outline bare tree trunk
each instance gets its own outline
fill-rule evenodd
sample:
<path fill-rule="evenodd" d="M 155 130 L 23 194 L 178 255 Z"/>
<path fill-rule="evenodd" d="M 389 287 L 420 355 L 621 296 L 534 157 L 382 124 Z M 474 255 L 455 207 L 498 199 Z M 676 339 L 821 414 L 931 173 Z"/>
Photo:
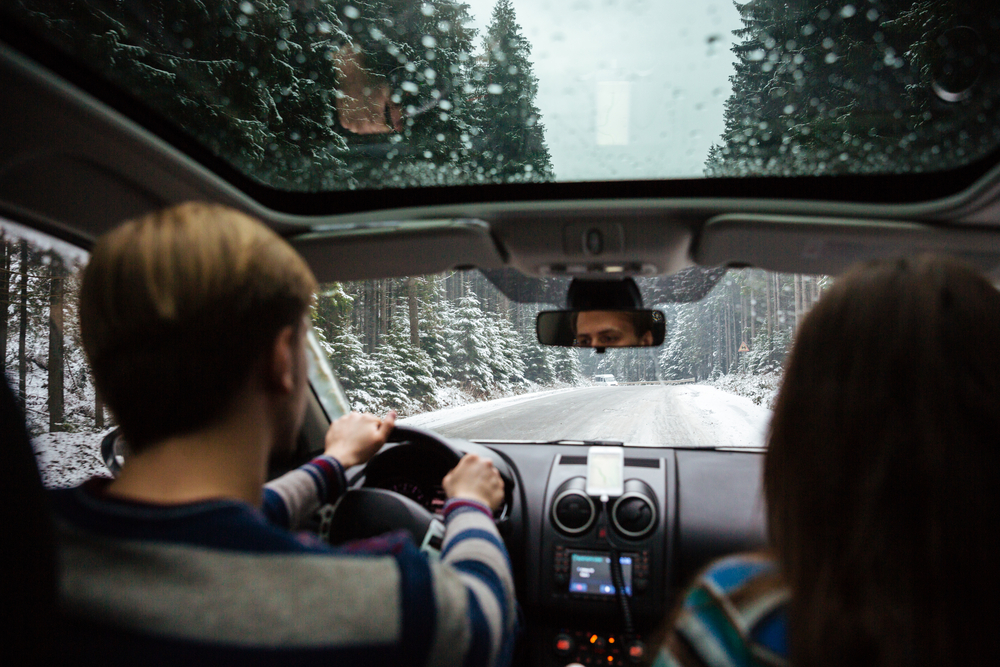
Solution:
<path fill-rule="evenodd" d="M 802 276 L 796 273 L 793 278 L 794 302 L 795 319 L 794 326 L 797 328 L 801 320 L 803 313 L 803 301 Z"/>
<path fill-rule="evenodd" d="M 95 429 L 101 429 L 105 428 L 104 404 L 101 396 L 95 387 Z"/>
<path fill-rule="evenodd" d="M 367 280 L 364 286 L 364 316 L 365 320 L 364 333 L 364 340 L 365 350 L 369 355 L 374 351 L 376 335 L 375 322 L 376 317 L 375 304 L 375 281 Z"/>
<path fill-rule="evenodd" d="M 418 303 L 416 291 L 416 279 L 413 277 L 408 277 L 406 282 L 407 290 L 408 308 L 410 332 L 410 342 L 415 347 L 419 346 L 418 319 Z"/>
<path fill-rule="evenodd" d="M 2 309 L 2 317 L 0 317 L 0 350 L 6 371 L 6 356 L 9 327 L 10 281 L 10 276 L 13 248 L 4 235 L 0 231 L 0 250 L 2 254 L 0 258 L 0 295 L 0 309 Z"/>
<path fill-rule="evenodd" d="M 766 327 L 769 338 L 773 335 L 774 325 L 774 309 L 772 309 L 772 283 L 773 281 L 770 275 L 767 275 L 765 284 L 766 288 L 765 296 L 766 306 Z"/>
<path fill-rule="evenodd" d="M 64 272 L 60 261 L 55 258 L 50 266 L 49 297 L 50 314 L 49 321 L 48 386 L 49 430 L 54 432 L 63 430 L 64 414 L 64 376 L 63 372 L 64 358 L 64 320 L 63 297 Z"/>
<path fill-rule="evenodd" d="M 381 344 L 388 332 L 389 314 L 389 303 L 391 279 L 383 279 L 379 281 L 379 291 L 380 295 L 379 302 L 379 317 L 378 336 L 377 343 Z"/>
<path fill-rule="evenodd" d="M 28 242 L 22 239 L 20 247 L 19 270 L 21 274 L 21 286 L 20 291 L 19 314 L 20 321 L 19 328 L 18 364 L 19 374 L 18 395 L 22 408 L 26 407 L 26 380 L 27 370 L 26 347 L 27 322 L 28 278 L 27 264 L 28 258 Z"/>

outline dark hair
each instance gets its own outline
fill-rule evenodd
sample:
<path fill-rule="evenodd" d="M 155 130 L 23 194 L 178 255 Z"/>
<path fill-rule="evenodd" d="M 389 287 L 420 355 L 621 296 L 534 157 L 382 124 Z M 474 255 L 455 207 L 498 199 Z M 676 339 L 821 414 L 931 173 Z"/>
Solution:
<path fill-rule="evenodd" d="M 764 475 L 770 535 L 792 595 L 789 635 L 793 665 L 873 665 L 886 666 L 990 664 L 1000 658 L 993 605 L 1000 592 L 1000 478 L 1000 294 L 983 277 L 956 261 L 925 256 L 872 263 L 853 269 L 828 290 L 799 327 L 771 423 Z"/>
<path fill-rule="evenodd" d="M 316 281 L 305 262 L 286 242 L 260 222 L 231 208 L 188 202 L 126 223 L 98 239 L 83 277 L 80 299 L 81 337 L 99 390 L 117 419 L 133 452 L 172 436 L 196 431 L 221 417 L 248 378 L 253 367 L 284 326 L 299 325 L 311 302 Z"/>

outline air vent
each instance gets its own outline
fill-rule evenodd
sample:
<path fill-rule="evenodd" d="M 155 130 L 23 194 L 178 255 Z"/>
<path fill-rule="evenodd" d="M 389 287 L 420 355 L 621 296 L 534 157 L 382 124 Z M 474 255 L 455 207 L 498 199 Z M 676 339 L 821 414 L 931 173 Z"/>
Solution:
<path fill-rule="evenodd" d="M 627 467 L 635 467 L 652 468 L 656 469 L 660 468 L 660 459 L 636 458 L 626 457 L 623 464 Z"/>
<path fill-rule="evenodd" d="M 660 468 L 660 459 L 625 457 L 624 464 L 627 467 L 633 467 L 652 468 L 656 469 Z M 586 465 L 587 461 L 587 456 L 560 456 L 559 465 Z"/>
<path fill-rule="evenodd" d="M 551 518 L 554 525 L 562 532 L 568 535 L 576 535 L 586 532 L 593 524 L 596 518 L 596 508 L 591 498 L 587 496 L 584 490 L 585 479 L 581 477 L 570 479 L 560 487 L 552 504 Z"/>
<path fill-rule="evenodd" d="M 657 523 L 657 514 L 652 492 L 645 484 L 637 480 L 627 480 L 625 487 L 625 493 L 616 500 L 611 509 L 611 520 L 617 532 L 624 537 L 632 539 L 639 539 L 650 533 L 655 527 Z"/>

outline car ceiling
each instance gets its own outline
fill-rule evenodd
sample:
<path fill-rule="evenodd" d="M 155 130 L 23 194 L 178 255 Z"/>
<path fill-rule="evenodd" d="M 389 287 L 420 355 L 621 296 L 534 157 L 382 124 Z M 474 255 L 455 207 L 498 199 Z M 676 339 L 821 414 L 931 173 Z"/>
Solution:
<path fill-rule="evenodd" d="M 837 273 L 856 260 L 935 249 L 955 253 L 997 278 L 1000 274 L 1000 170 L 991 160 L 947 173 L 900 176 L 712 179 L 708 180 L 499 185 L 309 194 L 284 193 L 253 184 L 204 155 L 133 102 L 103 86 L 92 75 L 47 61 L 44 53 L 27 53 L 0 41 L 0 115 L 7 125 L 0 139 L 0 213 L 86 247 L 98 235 L 123 220 L 177 202 L 195 199 L 222 202 L 256 215 L 293 242 L 322 281 L 428 274 L 456 268 L 500 269 L 509 266 L 529 276 L 559 275 L 570 269 L 601 278 L 608 266 L 640 275 L 672 274 L 692 266 L 749 266 L 799 273 Z M 588 253 L 583 234 L 597 228 L 607 241 L 599 254 Z"/>

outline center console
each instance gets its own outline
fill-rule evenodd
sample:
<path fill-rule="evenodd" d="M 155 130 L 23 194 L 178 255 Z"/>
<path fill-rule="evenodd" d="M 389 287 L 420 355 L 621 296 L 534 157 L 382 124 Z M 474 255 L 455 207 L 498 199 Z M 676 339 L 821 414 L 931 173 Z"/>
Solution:
<path fill-rule="evenodd" d="M 545 525 L 542 532 L 540 580 L 542 604 L 551 611 L 553 622 L 545 630 L 549 656 L 541 664 L 634 665 L 645 664 L 646 652 L 643 640 L 652 628 L 662 622 L 666 613 L 667 581 L 666 565 L 670 560 L 667 526 L 673 525 L 673 509 L 666 499 L 672 459 L 625 456 L 620 491 L 603 499 L 588 493 L 587 456 L 558 454 L 551 467 L 545 497 Z"/>

